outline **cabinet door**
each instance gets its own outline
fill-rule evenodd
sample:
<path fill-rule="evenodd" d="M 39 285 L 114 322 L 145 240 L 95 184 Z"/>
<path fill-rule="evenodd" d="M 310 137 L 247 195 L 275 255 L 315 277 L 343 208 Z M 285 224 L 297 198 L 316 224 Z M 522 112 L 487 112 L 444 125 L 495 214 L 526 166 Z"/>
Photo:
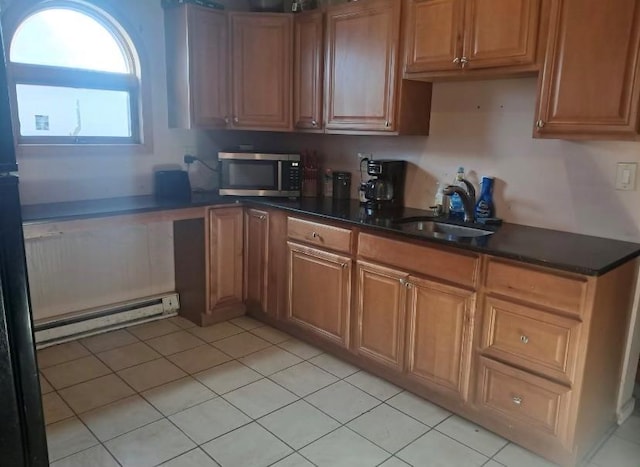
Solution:
<path fill-rule="evenodd" d="M 244 286 L 244 298 L 247 308 L 252 311 L 257 311 L 263 313 L 267 311 L 267 284 L 268 260 L 269 255 L 268 248 L 269 217 L 266 211 L 251 209 L 245 210 L 245 220 L 244 224 L 245 232 L 244 271 L 245 275 Z"/>
<path fill-rule="evenodd" d="M 324 17 L 321 11 L 313 11 L 308 13 L 302 13 L 295 16 L 294 32 L 294 126 L 298 129 L 322 129 L 323 66 L 323 37 Z"/>
<path fill-rule="evenodd" d="M 357 269 L 357 326 L 355 338 L 355 348 L 360 355 L 390 367 L 400 373 L 404 368 L 404 349 L 406 326 L 405 326 L 408 274 L 400 271 L 364 262 L 358 262 Z"/>
<path fill-rule="evenodd" d="M 469 371 L 471 352 L 472 330 L 472 321 L 475 303 L 474 292 L 426 280 L 410 277 L 410 291 L 408 341 L 408 372 L 410 377 L 436 391 L 466 400 L 468 391 Z"/>
<path fill-rule="evenodd" d="M 351 278 L 352 262 L 350 258 L 294 243 L 288 241 L 289 263 L 288 267 L 289 281 L 289 298 L 287 320 L 336 344 L 345 347 L 349 347 L 349 325 L 351 290 Z"/>
<path fill-rule="evenodd" d="M 408 5 L 405 12 L 406 24 L 406 42 L 405 71 L 409 73 L 460 69 L 459 59 L 461 58 L 464 6 L 462 0 L 407 0 Z"/>
<path fill-rule="evenodd" d="M 484 68 L 531 64 L 535 63 L 537 46 L 540 9 L 540 0 L 467 0 L 465 6 L 465 27 L 463 55 L 463 65 L 467 68 Z"/>
<path fill-rule="evenodd" d="M 639 54 L 640 50 L 640 0 L 619 0 L 615 2 L 605 2 L 598 0 L 563 0 L 553 3 L 547 53 L 539 91 L 539 107 L 535 135 L 540 136 L 571 138 L 588 138 L 631 139 L 637 137 L 640 88 Z"/>
<path fill-rule="evenodd" d="M 292 36 L 292 16 L 284 14 L 232 13 L 230 17 L 231 25 L 231 55 L 233 114 L 233 127 L 238 128 L 269 129 L 287 130 L 291 128 Z"/>
<path fill-rule="evenodd" d="M 395 98 L 399 45 L 400 2 L 396 0 L 373 0 L 366 2 L 354 2 L 349 4 L 330 8 L 327 13 L 327 48 L 325 88 L 326 130 L 357 130 L 394 131 L 394 118 L 396 105 Z"/>
<path fill-rule="evenodd" d="M 208 223 L 208 255 L 209 260 L 208 269 L 208 309 L 210 313 L 219 310 L 243 307 L 243 208 L 216 208 L 209 210 Z"/>
<path fill-rule="evenodd" d="M 198 8 L 190 8 L 188 17 L 191 90 L 191 104 L 195 126 L 202 128 L 222 128 L 227 126 L 228 118 L 227 55 L 228 51 L 227 40 L 227 14 L 213 10 Z"/>

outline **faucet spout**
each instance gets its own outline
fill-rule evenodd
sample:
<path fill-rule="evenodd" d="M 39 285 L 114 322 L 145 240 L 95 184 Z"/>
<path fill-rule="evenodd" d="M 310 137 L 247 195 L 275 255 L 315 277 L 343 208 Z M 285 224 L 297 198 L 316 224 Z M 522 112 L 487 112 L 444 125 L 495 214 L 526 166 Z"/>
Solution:
<path fill-rule="evenodd" d="M 465 189 L 455 185 L 448 185 L 443 191 L 444 196 L 451 196 L 454 194 L 458 194 L 462 201 L 464 209 L 464 222 L 475 222 L 475 190 L 472 184 L 466 180 L 462 179 L 467 189 Z"/>

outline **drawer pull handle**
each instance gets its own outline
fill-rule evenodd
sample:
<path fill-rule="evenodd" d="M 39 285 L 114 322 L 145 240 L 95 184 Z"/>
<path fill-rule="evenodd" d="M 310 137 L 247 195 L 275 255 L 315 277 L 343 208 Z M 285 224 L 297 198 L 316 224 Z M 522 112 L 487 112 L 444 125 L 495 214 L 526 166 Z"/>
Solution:
<path fill-rule="evenodd" d="M 523 335 L 520 336 L 520 341 L 524 344 L 528 344 L 529 340 L 529 338 L 527 336 Z"/>
<path fill-rule="evenodd" d="M 522 404 L 522 398 L 517 396 L 514 396 L 512 399 L 514 404 L 518 405 L 518 406 Z"/>

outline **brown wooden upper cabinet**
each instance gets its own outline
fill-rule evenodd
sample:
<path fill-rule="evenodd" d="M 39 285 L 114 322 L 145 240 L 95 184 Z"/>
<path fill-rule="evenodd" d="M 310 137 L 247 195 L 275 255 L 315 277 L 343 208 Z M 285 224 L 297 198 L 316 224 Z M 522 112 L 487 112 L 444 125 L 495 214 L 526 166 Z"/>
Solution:
<path fill-rule="evenodd" d="M 165 15 L 169 117 L 169 126 L 183 128 L 227 128 L 286 131 L 292 129 L 292 93 L 293 17 L 289 14 L 232 12 L 228 13 L 191 4 L 185 4 L 179 7 L 166 8 Z"/>
<path fill-rule="evenodd" d="M 405 0 L 406 47 L 405 52 L 405 76 L 412 78 L 425 78 L 457 76 L 470 70 L 489 69 L 506 73 L 536 71 L 538 67 L 538 41 L 540 30 L 541 0 Z"/>
<path fill-rule="evenodd" d="M 597 0 L 557 0 L 552 6 L 549 38 L 545 63 L 539 84 L 539 104 L 534 136 L 540 137 L 578 139 L 636 139 L 639 133 L 640 77 L 640 0 L 619 0 L 615 2 L 605 2 Z"/>
<path fill-rule="evenodd" d="M 228 123 L 227 29 L 227 16 L 224 12 L 191 4 L 187 4 L 180 7 L 168 8 L 165 13 L 166 47 L 168 69 L 167 78 L 168 82 L 169 126 L 183 128 L 225 128 Z"/>
<path fill-rule="evenodd" d="M 232 105 L 232 127 L 242 129 L 290 130 L 292 126 L 291 119 L 293 19 L 291 15 L 282 14 L 230 13 L 231 49 L 230 67 L 231 71 Z"/>
<path fill-rule="evenodd" d="M 374 132 L 414 134 L 428 134 L 430 110 L 431 88 L 429 84 L 402 81 L 400 74 L 400 36 L 401 2 L 394 0 L 370 0 L 329 7 L 326 14 L 326 31 L 325 104 L 325 129 L 330 133 L 350 132 Z"/>
<path fill-rule="evenodd" d="M 299 130 L 310 130 L 321 131 L 323 124 L 323 90 L 324 50 L 324 14 L 319 10 L 296 14 L 294 23 L 294 127 Z"/>

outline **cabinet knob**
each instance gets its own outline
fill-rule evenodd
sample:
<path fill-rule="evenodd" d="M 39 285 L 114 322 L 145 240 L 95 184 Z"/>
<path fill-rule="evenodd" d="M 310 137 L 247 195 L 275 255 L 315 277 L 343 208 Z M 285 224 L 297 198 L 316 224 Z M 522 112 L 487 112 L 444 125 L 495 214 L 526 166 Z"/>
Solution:
<path fill-rule="evenodd" d="M 386 122 L 385 120 L 385 127 L 387 128 L 391 127 L 391 122 L 387 120 Z"/>
<path fill-rule="evenodd" d="M 228 116 L 224 118 L 224 121 L 227 126 L 230 122 L 230 120 Z"/>
<path fill-rule="evenodd" d="M 460 60 L 461 65 L 463 68 L 471 61 L 466 57 L 462 57 Z"/>
<path fill-rule="evenodd" d="M 313 127 L 317 127 L 318 123 L 317 125 L 317 121 L 313 120 L 312 119 L 311 124 Z"/>
<path fill-rule="evenodd" d="M 527 336 L 523 335 L 520 336 L 520 341 L 524 344 L 528 344 L 529 340 L 529 338 Z"/>
<path fill-rule="evenodd" d="M 536 122 L 536 127 L 540 129 L 545 127 L 545 121 L 541 119 Z"/>
<path fill-rule="evenodd" d="M 522 404 L 522 398 L 518 396 L 514 396 L 513 398 L 512 396 L 512 400 L 514 404 L 518 405 L 518 406 Z"/>
<path fill-rule="evenodd" d="M 234 123 L 238 123 L 239 122 L 239 118 L 237 117 L 233 117 L 233 121 Z"/>
<path fill-rule="evenodd" d="M 411 283 L 405 279 L 400 279 L 400 284 L 406 288 L 410 288 L 411 287 Z"/>
<path fill-rule="evenodd" d="M 320 235 L 316 232 L 312 232 L 312 238 L 317 239 L 321 238 L 320 237 Z"/>
<path fill-rule="evenodd" d="M 258 218 L 260 220 L 265 220 L 266 218 L 266 216 L 264 215 L 259 215 Z"/>
<path fill-rule="evenodd" d="M 461 63 L 460 62 L 460 58 L 459 57 L 455 57 L 452 62 L 452 63 L 457 64 Z"/>
<path fill-rule="evenodd" d="M 347 268 L 349 264 L 347 263 L 342 263 L 341 266 L 343 269 Z"/>

